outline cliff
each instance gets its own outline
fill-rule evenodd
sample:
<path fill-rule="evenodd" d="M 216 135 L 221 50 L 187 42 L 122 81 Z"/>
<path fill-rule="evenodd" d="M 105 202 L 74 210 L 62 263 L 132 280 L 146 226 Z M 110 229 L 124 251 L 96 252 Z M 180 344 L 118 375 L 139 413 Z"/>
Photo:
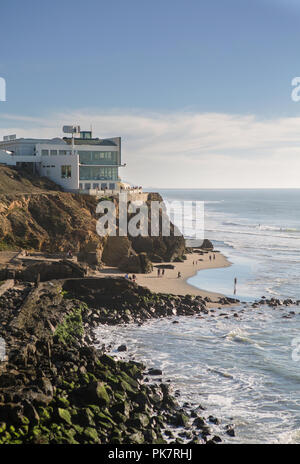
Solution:
<path fill-rule="evenodd" d="M 98 200 L 92 196 L 62 192 L 57 185 L 45 178 L 36 177 L 31 174 L 6 167 L 0 165 L 0 250 L 26 249 L 53 253 L 66 251 L 71 248 L 75 252 L 79 253 L 79 259 L 90 264 L 98 265 L 102 263 L 113 266 L 119 266 L 122 270 L 130 272 L 148 272 L 151 268 L 151 262 L 171 261 L 183 255 L 185 250 L 184 237 L 140 237 L 134 238 L 128 237 L 100 237 L 95 230 L 98 217 L 96 210 Z M 162 200 L 158 194 L 149 194 L 147 202 L 149 206 L 152 199 Z M 118 208 L 117 198 L 113 199 Z M 149 228 L 151 224 L 149 215 Z"/>

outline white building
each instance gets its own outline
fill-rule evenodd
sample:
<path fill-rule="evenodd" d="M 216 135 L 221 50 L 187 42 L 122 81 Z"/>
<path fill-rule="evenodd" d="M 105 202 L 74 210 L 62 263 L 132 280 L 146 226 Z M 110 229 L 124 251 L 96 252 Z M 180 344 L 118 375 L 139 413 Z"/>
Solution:
<path fill-rule="evenodd" d="M 48 177 L 67 191 L 84 191 L 95 192 L 109 190 L 120 190 L 119 166 L 121 167 L 121 137 L 106 139 L 92 138 L 92 131 L 80 131 L 79 137 L 74 137 L 74 144 L 71 137 L 48 139 L 32 139 L 16 138 L 16 136 L 6 136 L 0 143 L 0 163 L 13 166 L 30 167 L 39 175 Z"/>

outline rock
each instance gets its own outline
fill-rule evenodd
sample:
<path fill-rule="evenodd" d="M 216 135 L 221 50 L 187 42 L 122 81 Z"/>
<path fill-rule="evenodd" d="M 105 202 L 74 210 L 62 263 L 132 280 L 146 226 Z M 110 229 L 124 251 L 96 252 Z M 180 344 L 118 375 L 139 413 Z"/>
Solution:
<path fill-rule="evenodd" d="M 72 422 L 70 413 L 67 409 L 59 408 L 58 408 L 57 412 L 60 419 L 65 422 L 69 425 L 72 425 Z"/>
<path fill-rule="evenodd" d="M 182 413 L 178 413 L 174 416 L 173 420 L 173 424 L 176 426 L 181 426 L 185 427 L 188 423 L 189 419 L 189 417 Z"/>
<path fill-rule="evenodd" d="M 206 444 L 216 444 L 222 442 L 222 439 L 218 436 L 216 435 L 212 437 L 212 439 L 207 441 Z"/>
<path fill-rule="evenodd" d="M 143 432 L 136 432 L 136 433 L 129 435 L 128 440 L 129 438 L 129 443 L 136 444 L 143 444 L 144 442 L 144 437 L 142 433 Z"/>
<path fill-rule="evenodd" d="M 201 417 L 196 417 L 193 422 L 193 424 L 196 428 L 201 429 L 205 426 L 205 420 Z"/>
<path fill-rule="evenodd" d="M 104 383 L 97 381 L 98 382 L 91 383 L 87 388 L 87 389 L 91 403 L 95 402 L 95 404 L 98 404 L 102 406 L 109 404 L 110 400 L 109 396 L 105 387 Z"/>
<path fill-rule="evenodd" d="M 128 273 L 149 273 L 152 271 L 153 267 L 151 262 L 146 253 L 140 253 L 137 255 L 138 254 L 133 254 L 124 259 L 120 262 L 118 267 L 123 271 Z"/>
<path fill-rule="evenodd" d="M 163 375 L 162 374 L 162 370 L 153 368 L 151 368 L 149 369 L 147 374 L 153 376 Z"/>
<path fill-rule="evenodd" d="M 77 264 L 70 261 L 64 260 L 56 262 L 48 262 L 36 263 L 29 265 L 23 270 L 18 272 L 17 277 L 19 280 L 23 280 L 29 282 L 35 282 L 39 274 L 40 282 L 56 279 L 61 279 L 73 277 L 84 277 L 85 273 L 84 268 Z"/>
<path fill-rule="evenodd" d="M 99 437 L 96 429 L 91 427 L 88 427 L 84 429 L 83 434 L 85 438 L 89 441 L 93 443 L 100 443 Z"/>
<path fill-rule="evenodd" d="M 48 378 L 44 377 L 40 380 L 40 382 L 39 384 L 43 392 L 47 395 L 52 397 L 53 395 L 53 387 L 50 380 Z"/>
<path fill-rule="evenodd" d="M 124 343 L 123 345 L 120 345 L 117 349 L 117 351 L 122 352 L 127 351 L 127 347 Z"/>
<path fill-rule="evenodd" d="M 24 406 L 24 413 L 29 420 L 32 425 L 35 425 L 39 423 L 40 418 L 38 413 L 34 406 L 27 400 L 26 400 L 23 402 Z"/>
<path fill-rule="evenodd" d="M 214 247 L 211 241 L 207 239 L 204 239 L 202 244 L 201 245 L 201 249 L 208 251 L 212 251 L 214 248 Z"/>
<path fill-rule="evenodd" d="M 140 413 L 135 413 L 132 418 L 127 421 L 127 424 L 138 429 L 142 428 L 146 428 L 149 424 L 149 418 L 146 414 Z"/>
<path fill-rule="evenodd" d="M 11 422 L 12 424 L 16 424 L 20 423 L 21 417 L 23 412 L 23 408 L 21 404 L 7 403 L 5 404 L 0 404 L 0 422 L 6 422 L 4 423 Z"/>
<path fill-rule="evenodd" d="M 220 422 L 216 417 L 210 415 L 208 418 L 209 422 L 210 422 L 217 425 L 221 423 Z"/>
<path fill-rule="evenodd" d="M 226 429 L 226 434 L 232 437 L 236 436 L 235 435 L 235 432 L 233 424 L 228 424 L 227 426 L 226 424 L 225 431 Z"/>

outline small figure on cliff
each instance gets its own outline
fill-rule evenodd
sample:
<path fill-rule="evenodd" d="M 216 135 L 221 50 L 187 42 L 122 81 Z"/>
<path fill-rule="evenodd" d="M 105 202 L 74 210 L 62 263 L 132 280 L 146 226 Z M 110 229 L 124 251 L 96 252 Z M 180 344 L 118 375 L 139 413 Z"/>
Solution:
<path fill-rule="evenodd" d="M 129 279 L 129 278 L 128 274 L 125 274 L 125 279 Z"/>
<path fill-rule="evenodd" d="M 67 254 L 68 258 L 72 258 L 73 256 L 72 251 L 73 250 L 69 249 Z"/>
<path fill-rule="evenodd" d="M 133 282 L 135 283 L 136 281 L 136 277 L 135 273 L 132 277 Z"/>

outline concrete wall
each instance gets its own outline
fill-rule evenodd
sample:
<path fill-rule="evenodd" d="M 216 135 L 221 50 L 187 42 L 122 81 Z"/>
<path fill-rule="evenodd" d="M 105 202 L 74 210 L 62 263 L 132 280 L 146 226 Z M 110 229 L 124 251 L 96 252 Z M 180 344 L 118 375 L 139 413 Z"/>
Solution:
<path fill-rule="evenodd" d="M 79 155 L 58 155 L 54 156 L 40 156 L 41 161 L 39 167 L 39 175 L 47 177 L 67 190 L 77 190 L 79 187 Z M 71 166 L 71 178 L 62 178 L 62 166 Z"/>

